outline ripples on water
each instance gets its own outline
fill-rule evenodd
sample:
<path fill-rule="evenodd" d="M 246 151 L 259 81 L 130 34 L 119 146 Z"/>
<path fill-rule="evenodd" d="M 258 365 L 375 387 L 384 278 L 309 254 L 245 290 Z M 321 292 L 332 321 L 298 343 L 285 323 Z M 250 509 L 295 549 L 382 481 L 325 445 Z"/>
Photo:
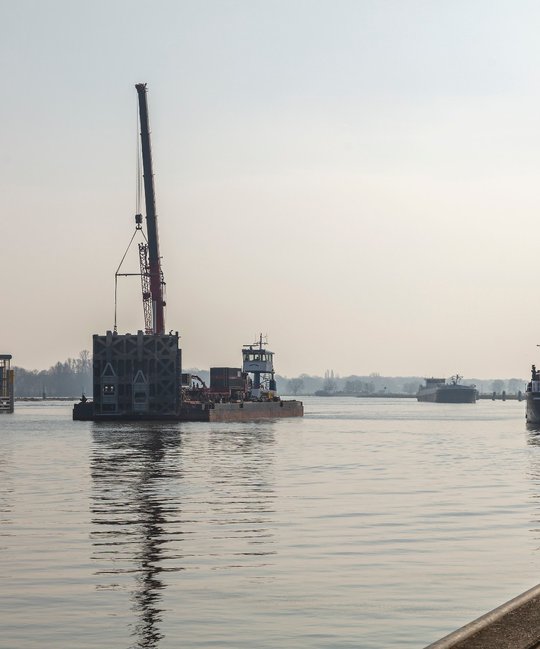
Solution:
<path fill-rule="evenodd" d="M 15 415 L 0 418 L 0 602 L 3 620 L 0 647 L 7 649 L 129 647 L 164 649 L 175 647 L 278 648 L 421 647 L 537 583 L 540 535 L 540 435 L 525 428 L 523 402 L 480 402 L 474 405 L 419 404 L 414 400 L 326 399 L 306 399 L 306 418 L 249 424 L 95 424 L 70 421 L 69 407 L 56 404 L 19 404 Z"/>

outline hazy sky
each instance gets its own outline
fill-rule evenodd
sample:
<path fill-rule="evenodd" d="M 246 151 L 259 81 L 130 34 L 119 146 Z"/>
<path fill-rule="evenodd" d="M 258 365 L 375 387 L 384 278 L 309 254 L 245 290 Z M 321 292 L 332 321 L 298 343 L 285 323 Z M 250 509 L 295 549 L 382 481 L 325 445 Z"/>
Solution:
<path fill-rule="evenodd" d="M 334 0 L 52 1 L 0 0 L 1 122 L 0 135 L 1 263 L 0 352 L 13 354 L 16 365 L 41 369 L 91 346 L 91 335 L 113 327 L 114 273 L 134 228 L 136 173 L 136 82 L 148 82 L 161 249 L 168 294 L 166 328 L 181 331 L 184 366 L 238 365 L 241 345 L 267 332 L 279 374 L 319 373 L 329 368 L 339 373 L 494 377 L 527 376 L 530 363 L 540 359 L 540 165 L 540 2 L 520 0 Z M 119 330 L 127 333 L 143 327 L 139 282 L 134 277 L 119 284 Z M 134 249 L 129 270 L 138 268 Z"/>

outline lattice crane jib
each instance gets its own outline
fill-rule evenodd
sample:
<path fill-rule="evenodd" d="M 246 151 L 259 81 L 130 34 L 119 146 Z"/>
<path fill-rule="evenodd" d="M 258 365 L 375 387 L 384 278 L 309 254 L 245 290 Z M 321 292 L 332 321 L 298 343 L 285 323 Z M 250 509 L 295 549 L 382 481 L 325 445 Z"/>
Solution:
<path fill-rule="evenodd" d="M 150 271 L 148 261 L 148 245 L 145 243 L 139 243 L 139 257 L 143 306 L 145 333 L 148 334 L 153 334 L 153 321 L 152 298 L 150 284 Z"/>

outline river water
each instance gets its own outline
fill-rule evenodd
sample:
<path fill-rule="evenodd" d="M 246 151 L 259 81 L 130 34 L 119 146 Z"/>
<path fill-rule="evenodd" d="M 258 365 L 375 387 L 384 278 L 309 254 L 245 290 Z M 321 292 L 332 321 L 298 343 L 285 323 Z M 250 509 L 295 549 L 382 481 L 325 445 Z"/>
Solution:
<path fill-rule="evenodd" d="M 97 424 L 71 421 L 70 403 L 16 403 L 16 414 L 0 416 L 0 645 L 1 649 L 204 648 L 257 649 L 420 648 L 540 582 L 540 437 L 525 428 L 524 404 L 515 401 L 454 405 L 419 403 L 412 399 L 307 398 L 304 419 L 232 424 Z"/>

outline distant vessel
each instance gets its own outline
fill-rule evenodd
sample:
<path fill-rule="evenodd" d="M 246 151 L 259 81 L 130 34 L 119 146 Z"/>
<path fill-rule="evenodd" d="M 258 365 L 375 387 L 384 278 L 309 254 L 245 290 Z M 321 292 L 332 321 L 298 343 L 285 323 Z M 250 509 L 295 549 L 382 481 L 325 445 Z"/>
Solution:
<path fill-rule="evenodd" d="M 478 395 L 478 393 L 475 385 L 464 385 L 460 383 L 462 376 L 456 375 L 451 377 L 448 384 L 444 378 L 425 378 L 426 384 L 420 387 L 417 396 L 417 400 L 421 401 L 443 403 L 475 403 Z"/>
<path fill-rule="evenodd" d="M 540 424 L 540 371 L 537 370 L 535 365 L 532 365 L 531 372 L 531 381 L 527 384 L 526 393 L 526 422 L 532 424 Z"/>

